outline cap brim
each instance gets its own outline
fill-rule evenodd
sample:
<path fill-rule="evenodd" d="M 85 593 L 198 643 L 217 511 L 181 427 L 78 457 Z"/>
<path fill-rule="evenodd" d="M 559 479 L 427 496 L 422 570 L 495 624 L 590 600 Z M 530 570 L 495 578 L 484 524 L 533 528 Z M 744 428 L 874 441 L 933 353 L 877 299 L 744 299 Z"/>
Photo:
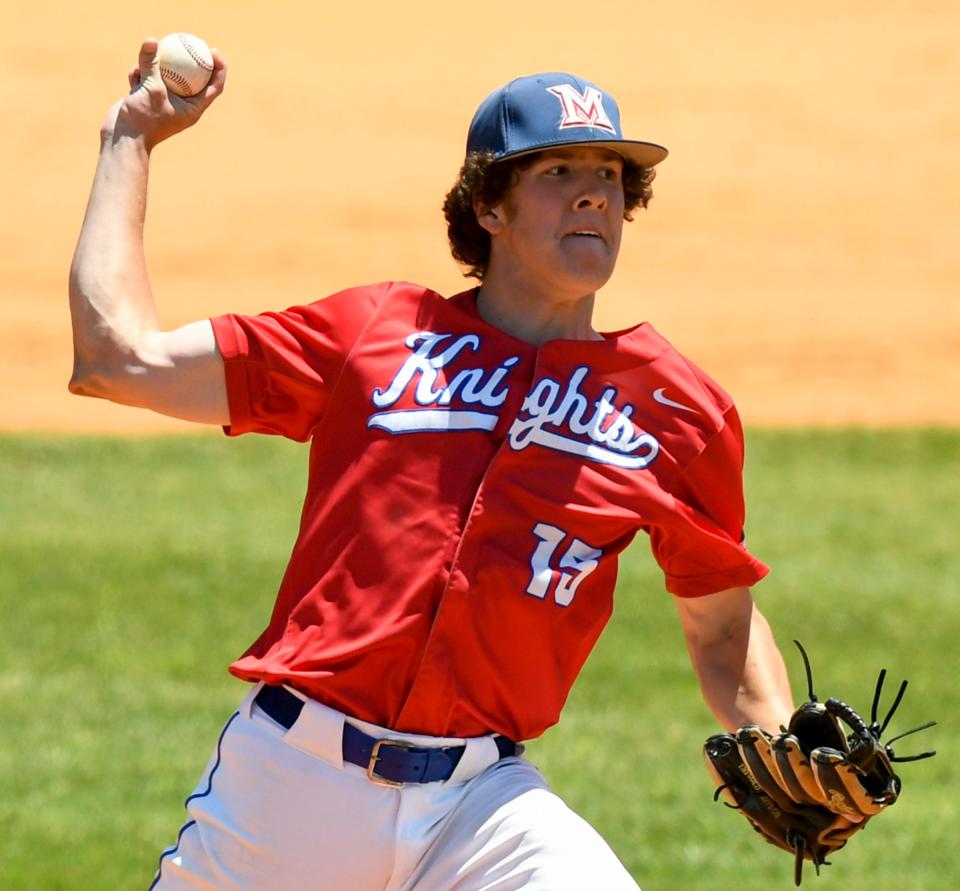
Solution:
<path fill-rule="evenodd" d="M 505 154 L 497 158 L 498 161 L 546 151 L 557 148 L 585 146 L 605 148 L 618 154 L 630 161 L 644 168 L 651 168 L 664 160 L 670 152 L 664 147 L 654 143 L 630 140 L 572 140 L 568 142 L 552 142 L 538 146 L 531 147 Z"/>

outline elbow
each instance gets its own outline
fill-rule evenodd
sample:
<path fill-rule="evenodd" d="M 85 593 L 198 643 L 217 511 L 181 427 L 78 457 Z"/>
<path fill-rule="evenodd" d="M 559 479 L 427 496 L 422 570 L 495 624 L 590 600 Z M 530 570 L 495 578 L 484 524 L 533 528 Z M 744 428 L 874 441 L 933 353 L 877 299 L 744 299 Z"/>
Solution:
<path fill-rule="evenodd" d="M 91 383 L 90 379 L 75 374 L 70 379 L 67 385 L 68 392 L 73 395 L 80 396 L 97 397 L 101 395 Z"/>
<path fill-rule="evenodd" d="M 129 405 L 131 399 L 130 395 L 132 370 L 137 364 L 131 360 L 130 355 L 105 340 L 98 344 L 96 348 L 83 349 L 82 344 L 75 344 L 73 368 L 67 387 L 69 393 L 79 396 L 98 398 Z"/>
<path fill-rule="evenodd" d="M 86 289 L 76 268 L 70 270 L 69 294 L 73 341 L 73 367 L 67 386 L 68 392 L 74 395 L 102 398 L 116 401 L 118 391 L 122 388 L 124 371 L 134 365 L 137 350 L 136 331 L 130 318 L 121 327 L 96 308 L 98 292 L 88 281 Z"/>
<path fill-rule="evenodd" d="M 110 399 L 109 376 L 98 370 L 90 364 L 75 360 L 72 374 L 67 385 L 67 389 L 72 395 Z"/>
<path fill-rule="evenodd" d="M 75 312 L 73 330 L 73 367 L 67 386 L 68 392 L 74 395 L 105 399 L 116 402 L 128 402 L 129 379 L 142 365 L 138 355 L 138 346 L 133 337 L 124 337 L 113 327 L 106 324 L 102 319 L 86 317 Z"/>
<path fill-rule="evenodd" d="M 67 387 L 69 394 L 80 396 L 91 395 L 89 390 L 85 383 L 81 378 L 74 374 L 68 382 Z"/>

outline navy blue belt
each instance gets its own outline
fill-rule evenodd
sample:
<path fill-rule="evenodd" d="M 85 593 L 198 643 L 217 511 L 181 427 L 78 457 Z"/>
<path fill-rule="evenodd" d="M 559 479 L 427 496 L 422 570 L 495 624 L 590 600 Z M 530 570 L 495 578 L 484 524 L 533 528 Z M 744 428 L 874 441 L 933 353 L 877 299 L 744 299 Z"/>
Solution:
<path fill-rule="evenodd" d="M 452 775 L 464 752 L 466 746 L 428 747 L 416 746 L 400 740 L 373 738 L 349 723 L 344 723 L 342 750 L 344 760 L 366 769 L 370 779 L 381 784 L 397 786 L 407 783 L 424 783 L 445 781 Z M 304 705 L 304 701 L 283 687 L 265 685 L 257 694 L 254 701 L 258 707 L 281 726 L 290 729 L 297 720 Z M 517 754 L 517 745 L 511 740 L 501 735 L 493 738 L 501 759 Z"/>

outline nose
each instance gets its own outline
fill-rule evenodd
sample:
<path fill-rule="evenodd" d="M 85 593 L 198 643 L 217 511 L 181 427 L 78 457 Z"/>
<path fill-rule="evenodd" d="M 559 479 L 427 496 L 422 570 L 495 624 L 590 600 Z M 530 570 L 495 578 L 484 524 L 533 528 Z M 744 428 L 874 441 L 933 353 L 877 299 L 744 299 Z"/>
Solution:
<path fill-rule="evenodd" d="M 585 194 L 580 197 L 575 204 L 576 210 L 591 209 L 591 208 L 601 210 L 605 208 L 606 204 L 606 195 L 596 194 Z"/>
<path fill-rule="evenodd" d="M 582 180 L 578 185 L 573 204 L 574 208 L 578 210 L 594 209 L 601 210 L 606 207 L 608 199 L 607 191 L 602 183 L 596 177 L 592 176 Z"/>

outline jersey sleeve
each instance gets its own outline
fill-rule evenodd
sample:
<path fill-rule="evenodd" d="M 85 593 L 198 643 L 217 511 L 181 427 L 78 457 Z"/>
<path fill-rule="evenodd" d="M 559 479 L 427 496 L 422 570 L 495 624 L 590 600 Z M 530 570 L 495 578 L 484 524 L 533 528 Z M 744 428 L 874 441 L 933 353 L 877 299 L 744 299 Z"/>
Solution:
<path fill-rule="evenodd" d="M 664 572 L 668 591 L 680 597 L 697 597 L 734 587 L 754 585 L 769 572 L 769 568 L 746 550 L 744 534 L 745 511 L 742 478 L 744 455 L 743 433 L 736 409 L 732 406 L 724 413 L 722 427 L 681 473 L 674 493 L 675 505 L 667 520 L 650 530 L 651 546 L 655 557 Z"/>
<path fill-rule="evenodd" d="M 299 441 L 307 441 L 323 416 L 327 401 L 353 346 L 384 298 L 388 286 L 374 286 L 346 290 L 311 304 L 252 316 L 230 314 L 210 319 L 223 360 L 231 422 L 224 430 L 229 436 L 252 432 L 279 435 Z"/>

